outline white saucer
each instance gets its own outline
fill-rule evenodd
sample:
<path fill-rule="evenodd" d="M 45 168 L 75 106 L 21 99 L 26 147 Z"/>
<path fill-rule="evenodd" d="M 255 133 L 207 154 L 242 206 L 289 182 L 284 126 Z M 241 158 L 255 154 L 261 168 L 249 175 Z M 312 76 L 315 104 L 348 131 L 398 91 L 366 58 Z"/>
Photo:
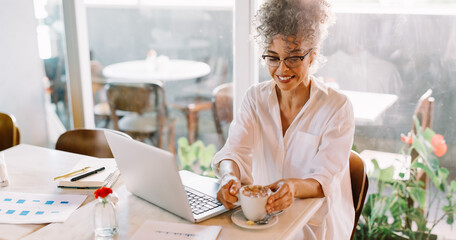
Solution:
<path fill-rule="evenodd" d="M 250 225 L 246 224 L 247 220 L 244 215 L 242 211 L 242 209 L 236 211 L 231 215 L 231 219 L 237 226 L 248 229 L 263 229 L 271 227 L 277 223 L 278 221 L 278 216 L 275 216 L 271 218 L 267 224 L 259 225 L 258 224 Z"/>

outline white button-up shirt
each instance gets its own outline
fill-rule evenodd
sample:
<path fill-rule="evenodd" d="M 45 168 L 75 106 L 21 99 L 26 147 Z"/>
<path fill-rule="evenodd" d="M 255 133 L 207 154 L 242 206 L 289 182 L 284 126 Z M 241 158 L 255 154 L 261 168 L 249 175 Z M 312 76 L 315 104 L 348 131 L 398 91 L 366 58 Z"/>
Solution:
<path fill-rule="evenodd" d="M 328 87 L 318 79 L 311 77 L 311 86 L 310 97 L 283 136 L 278 99 L 275 88 L 276 84 L 272 80 L 260 83 L 249 88 L 243 100 L 242 105 L 230 127 L 228 138 L 224 146 L 213 158 L 213 168 L 217 174 L 220 161 L 231 158 L 239 166 L 242 184 L 270 184 L 280 179 L 287 178 L 316 179 L 321 185 L 326 199 L 320 210 L 314 215 L 306 229 L 311 228 L 317 239 L 349 239 L 353 228 L 354 220 L 354 211 L 349 171 L 349 155 L 353 140 L 355 126 L 352 105 L 346 96 Z"/>

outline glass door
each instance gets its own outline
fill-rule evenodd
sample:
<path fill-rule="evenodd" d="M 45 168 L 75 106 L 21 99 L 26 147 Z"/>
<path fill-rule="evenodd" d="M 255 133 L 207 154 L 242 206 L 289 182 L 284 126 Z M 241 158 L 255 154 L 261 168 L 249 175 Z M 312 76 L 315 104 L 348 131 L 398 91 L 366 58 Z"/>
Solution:
<path fill-rule="evenodd" d="M 34 0 L 35 16 L 38 22 L 37 31 L 39 55 L 43 62 L 46 76 L 44 80 L 45 82 L 45 97 L 46 116 L 50 145 L 54 145 L 58 138 L 66 129 L 70 129 L 72 125 L 72 116 L 69 104 L 66 69 L 65 33 L 64 28 L 62 10 L 62 0 Z"/>

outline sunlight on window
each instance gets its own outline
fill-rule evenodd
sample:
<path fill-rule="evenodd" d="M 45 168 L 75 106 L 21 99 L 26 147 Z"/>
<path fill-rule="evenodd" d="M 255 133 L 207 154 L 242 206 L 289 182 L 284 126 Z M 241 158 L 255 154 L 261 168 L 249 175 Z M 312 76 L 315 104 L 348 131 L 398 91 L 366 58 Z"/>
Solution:
<path fill-rule="evenodd" d="M 38 44 L 39 54 L 41 59 L 47 59 L 51 57 L 51 44 L 50 31 L 49 26 L 43 25 L 41 25 L 37 27 L 37 32 Z"/>
<path fill-rule="evenodd" d="M 178 8 L 199 8 L 224 9 L 233 7 L 233 0 L 216 0 L 218 1 L 210 0 L 191 0 L 193 1 L 185 0 L 85 0 L 85 4 L 93 6 L 97 5 L 102 6 L 109 6 L 113 7 L 118 6 L 148 6 L 155 7 Z"/>
<path fill-rule="evenodd" d="M 48 17 L 48 12 L 47 12 L 45 7 L 48 3 L 48 1 L 46 0 L 34 0 L 34 7 L 35 17 L 38 19 L 43 19 L 47 17 Z"/>
<path fill-rule="evenodd" d="M 456 15 L 456 0 L 422 0 L 418 1 L 414 0 L 338 0 L 333 3 L 335 12 L 342 13 L 375 13 L 398 14 L 422 14 L 445 15 Z"/>

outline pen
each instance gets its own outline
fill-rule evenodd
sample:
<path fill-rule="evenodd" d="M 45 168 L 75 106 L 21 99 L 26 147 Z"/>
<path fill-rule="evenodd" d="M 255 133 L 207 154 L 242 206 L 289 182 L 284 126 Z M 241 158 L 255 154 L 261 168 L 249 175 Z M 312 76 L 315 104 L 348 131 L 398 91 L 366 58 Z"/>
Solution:
<path fill-rule="evenodd" d="M 89 166 L 84 168 L 83 168 L 79 170 L 74 171 L 60 176 L 55 177 L 54 180 L 54 181 L 58 179 L 68 177 L 72 175 L 86 170 L 90 168 Z"/>
<path fill-rule="evenodd" d="M 105 169 L 105 167 L 102 167 L 100 168 L 87 173 L 81 175 L 73 178 L 70 180 L 71 182 L 76 181 L 91 175 L 96 174 L 96 173 Z"/>

